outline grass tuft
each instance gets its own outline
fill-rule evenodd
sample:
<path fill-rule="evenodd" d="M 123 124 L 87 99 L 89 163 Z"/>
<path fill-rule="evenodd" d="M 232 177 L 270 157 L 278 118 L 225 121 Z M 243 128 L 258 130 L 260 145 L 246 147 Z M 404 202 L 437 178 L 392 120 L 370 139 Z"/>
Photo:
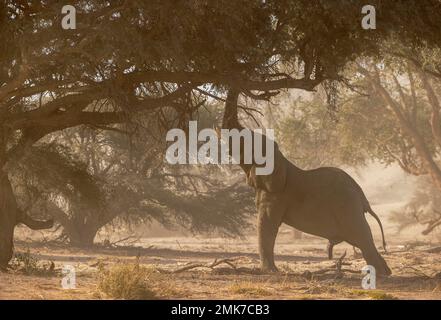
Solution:
<path fill-rule="evenodd" d="M 364 296 L 368 297 L 374 300 L 395 300 L 399 299 L 390 294 L 380 290 L 352 290 L 351 292 L 353 295 Z"/>
<path fill-rule="evenodd" d="M 127 264 L 114 266 L 107 270 L 101 267 L 99 271 L 99 277 L 98 290 L 105 294 L 108 298 L 131 300 L 153 299 L 157 297 L 155 293 L 150 287 L 149 284 L 154 272 L 152 269 L 140 266 L 138 262 L 134 264 Z"/>
<path fill-rule="evenodd" d="M 103 265 L 98 265 L 99 273 L 98 290 L 97 295 L 104 294 L 106 298 L 130 300 L 147 300 L 174 297 L 179 297 L 183 293 L 176 289 L 176 285 L 169 275 L 165 275 L 153 266 L 140 266 L 138 259 L 136 262 L 131 264 L 116 265 L 106 270 Z"/>
<path fill-rule="evenodd" d="M 261 286 L 248 282 L 238 282 L 232 285 L 231 285 L 229 289 L 231 293 L 236 294 L 244 295 L 257 296 L 268 296 L 273 294 L 268 290 Z"/>

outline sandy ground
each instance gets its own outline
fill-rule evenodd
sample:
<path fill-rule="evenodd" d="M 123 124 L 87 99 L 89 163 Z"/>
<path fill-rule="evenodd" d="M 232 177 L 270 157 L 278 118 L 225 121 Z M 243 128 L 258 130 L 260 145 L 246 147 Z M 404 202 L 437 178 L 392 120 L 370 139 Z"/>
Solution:
<path fill-rule="evenodd" d="M 375 291 L 363 290 L 361 286 L 362 277 L 361 270 L 365 264 L 364 260 L 354 253 L 352 248 L 343 244 L 334 247 L 334 261 L 326 260 L 326 242 L 316 238 L 308 238 L 293 241 L 290 234 L 279 236 L 276 247 L 276 262 L 281 272 L 262 274 L 256 269 L 258 265 L 258 256 L 256 252 L 256 239 L 252 237 L 246 239 L 196 238 L 152 238 L 144 239 L 137 246 L 112 248 L 96 247 L 88 249 L 72 248 L 60 245 L 31 242 L 17 242 L 15 251 L 23 253 L 28 251 L 41 264 L 49 266 L 51 261 L 55 264 L 55 273 L 37 275 L 18 269 L 0 273 L 0 299 L 95 299 L 102 298 L 97 287 L 99 274 L 98 265 L 110 268 L 115 265 L 134 263 L 138 257 L 140 264 L 154 268 L 166 274 L 162 279 L 164 286 L 174 288 L 161 298 L 194 299 L 441 299 L 441 252 L 431 252 L 432 245 L 410 242 L 389 245 L 389 253 L 383 255 L 393 270 L 393 275 L 386 278 L 378 278 Z M 73 265 L 76 269 L 76 289 L 63 289 L 61 285 L 62 276 L 59 271 L 64 265 Z M 195 268 L 179 273 L 167 273 L 195 263 L 208 265 L 217 259 L 230 259 L 235 269 L 227 264 L 221 264 L 212 268 Z M 336 273 L 335 262 L 346 251 L 342 273 Z"/>
<path fill-rule="evenodd" d="M 31 233 L 25 228 L 17 228 L 17 236 L 23 240 L 16 242 L 16 252 L 23 253 L 29 251 L 41 266 L 54 262 L 55 272 L 37 275 L 17 268 L 4 273 L 0 272 L 0 299 L 98 299 L 103 297 L 97 287 L 100 274 L 99 265 L 108 269 L 137 262 L 137 256 L 141 265 L 160 271 L 166 275 L 160 278 L 159 286 L 174 288 L 161 294 L 161 298 L 196 299 L 380 299 L 386 298 L 407 299 L 441 299 L 441 251 L 429 252 L 430 248 L 441 246 L 440 232 L 426 237 L 421 235 L 421 229 L 407 229 L 400 235 L 396 235 L 396 227 L 388 219 L 392 211 L 399 210 L 411 196 L 415 186 L 414 177 L 404 177 L 400 169 L 393 166 L 386 168 L 376 163 L 361 172 L 351 172 L 364 189 L 373 207 L 383 222 L 390 252 L 383 255 L 394 273 L 390 278 L 377 278 L 376 291 L 366 291 L 361 288 L 362 275 L 361 270 L 365 263 L 359 255 L 354 255 L 352 247 L 342 244 L 335 247 L 333 261 L 327 260 L 326 241 L 316 238 L 307 237 L 301 240 L 293 239 L 292 231 L 285 228 L 279 234 L 275 250 L 277 264 L 281 272 L 274 274 L 262 274 L 256 271 L 259 263 L 256 238 L 232 239 L 176 236 L 176 231 L 166 231 L 160 228 L 151 228 L 144 234 L 151 236 L 135 243 L 118 243 L 119 248 L 106 248 L 100 245 L 90 249 L 76 248 L 42 242 L 48 234 Z M 61 282 L 62 276 L 60 270 L 65 265 L 75 266 L 77 282 L 74 290 L 62 289 Z M 236 271 L 230 265 L 221 264 L 211 268 L 194 268 L 184 272 L 166 274 L 193 264 L 209 265 L 217 259 L 231 259 Z M 377 244 L 381 243 L 378 224 L 367 214 Z M 344 260 L 343 273 L 338 274 L 335 267 L 336 261 L 346 250 L 347 254 Z M 108 238 L 110 233 L 105 230 L 97 238 L 100 243 Z M 115 235 L 113 241 L 124 235 Z M 153 237 L 162 234 L 170 237 Z"/>

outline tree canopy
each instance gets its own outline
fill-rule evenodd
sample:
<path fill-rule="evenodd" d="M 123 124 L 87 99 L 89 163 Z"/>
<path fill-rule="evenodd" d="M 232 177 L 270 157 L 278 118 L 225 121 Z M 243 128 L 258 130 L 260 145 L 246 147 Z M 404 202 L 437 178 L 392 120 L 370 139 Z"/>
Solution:
<path fill-rule="evenodd" d="M 343 80 L 341 72 L 347 63 L 364 54 L 378 54 L 382 39 L 392 36 L 396 37 L 408 47 L 436 46 L 441 43 L 437 32 L 433 32 L 441 11 L 439 1 L 372 1 L 378 11 L 378 30 L 363 30 L 360 26 L 362 2 L 296 1 L 147 1 L 75 1 L 71 4 L 77 9 L 77 30 L 65 30 L 60 27 L 62 4 L 52 1 L 6 1 L 1 10 L 2 39 L 0 77 L 0 96 L 1 118 L 6 128 L 2 139 L 8 143 L 2 163 L 23 153 L 26 147 L 51 132 L 78 125 L 106 125 L 123 122 L 140 112 L 152 112 L 169 107 L 179 116 L 195 112 L 199 106 L 192 98 L 197 94 L 220 94 L 225 87 L 234 87 L 253 99 L 267 99 L 282 89 L 293 88 L 311 90 L 324 81 Z M 105 110 L 99 108 L 99 104 L 104 100 L 112 101 Z"/>

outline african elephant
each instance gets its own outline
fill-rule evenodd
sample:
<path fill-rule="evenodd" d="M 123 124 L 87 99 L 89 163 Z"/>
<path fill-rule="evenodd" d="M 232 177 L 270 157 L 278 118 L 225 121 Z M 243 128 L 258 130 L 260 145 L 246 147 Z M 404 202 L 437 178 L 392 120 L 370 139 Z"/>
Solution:
<path fill-rule="evenodd" d="M 255 175 L 256 165 L 248 167 L 243 167 L 247 175 L 247 183 L 256 189 L 256 204 L 258 212 L 258 236 L 261 265 L 262 270 L 277 271 L 274 261 L 274 246 L 279 226 L 284 223 L 301 231 L 328 239 L 331 245 L 344 241 L 360 249 L 367 264 L 375 266 L 377 274 L 390 275 L 391 271 L 385 261 L 376 249 L 369 225 L 366 220 L 364 213 L 369 212 L 380 221 L 371 208 L 360 186 L 346 173 L 341 169 L 330 167 L 324 167 L 312 170 L 302 170 L 286 159 L 275 143 L 274 152 L 274 169 L 271 175 Z"/>
<path fill-rule="evenodd" d="M 12 257 L 13 251 L 13 236 L 15 227 L 18 223 L 22 223 L 34 230 L 37 230 L 51 228 L 53 224 L 53 220 L 43 221 L 38 221 L 33 219 L 18 208 L 8 176 L 4 173 L 0 171 L 0 268 L 5 268 Z"/>

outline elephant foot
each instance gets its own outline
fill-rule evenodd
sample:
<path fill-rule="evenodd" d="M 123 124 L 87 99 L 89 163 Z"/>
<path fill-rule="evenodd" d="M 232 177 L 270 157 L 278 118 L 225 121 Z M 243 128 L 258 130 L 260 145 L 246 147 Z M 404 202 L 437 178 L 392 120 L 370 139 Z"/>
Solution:
<path fill-rule="evenodd" d="M 373 261 L 371 261 L 367 260 L 367 263 L 375 267 L 376 274 L 379 276 L 390 276 L 392 273 L 391 269 L 388 266 L 385 260 L 378 254 L 377 258 Z"/>
<path fill-rule="evenodd" d="M 274 263 L 261 263 L 261 264 L 260 268 L 262 272 L 267 273 L 277 273 L 279 271 L 275 265 Z"/>
<path fill-rule="evenodd" d="M 377 275 L 382 276 L 390 276 L 392 273 L 391 269 L 386 265 L 388 264 L 385 264 L 381 266 L 375 266 L 377 274 Z"/>

